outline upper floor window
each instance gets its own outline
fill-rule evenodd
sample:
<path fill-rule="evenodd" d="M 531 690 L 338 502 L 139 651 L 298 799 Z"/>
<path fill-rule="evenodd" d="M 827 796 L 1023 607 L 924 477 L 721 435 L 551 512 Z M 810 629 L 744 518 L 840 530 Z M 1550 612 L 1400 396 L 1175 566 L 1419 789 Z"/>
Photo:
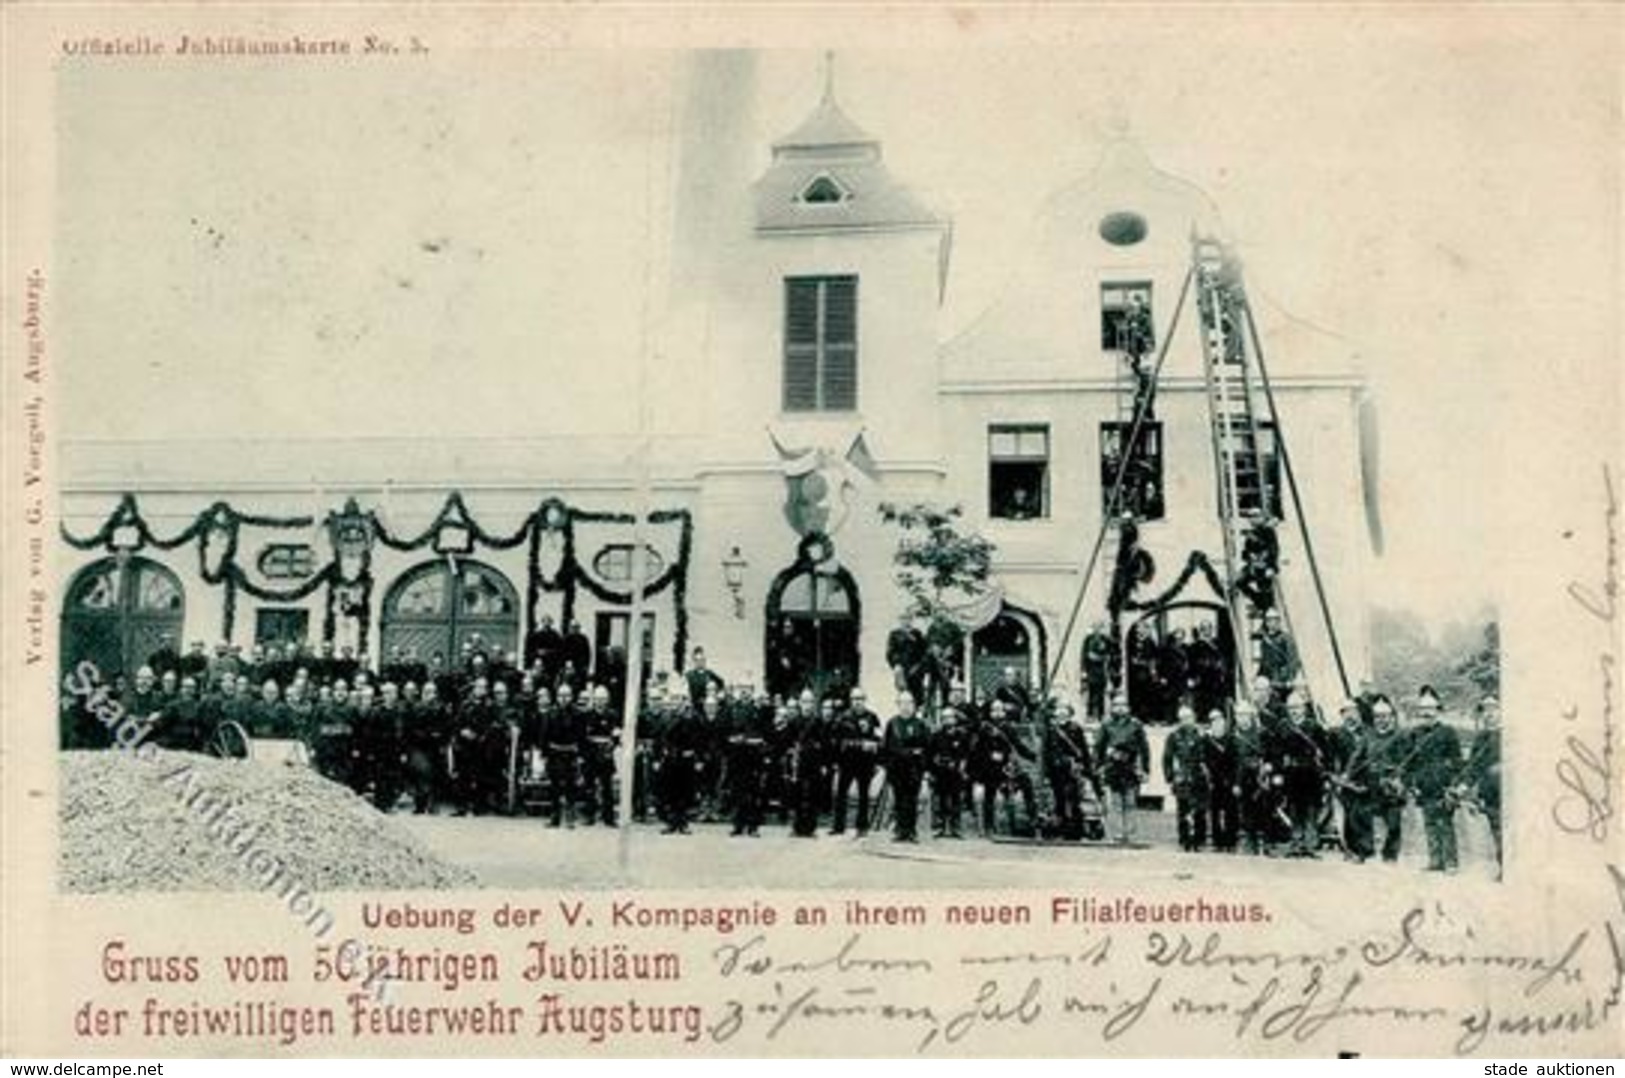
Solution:
<path fill-rule="evenodd" d="M 994 519 L 1021 520 L 1047 518 L 1049 514 L 1048 484 L 1049 446 L 1049 428 L 1044 425 L 997 425 L 989 427 L 989 516 Z"/>
<path fill-rule="evenodd" d="M 783 407 L 785 411 L 854 411 L 857 406 L 857 276 L 825 276 L 785 278 L 785 309 Z"/>
<path fill-rule="evenodd" d="M 1144 355 L 1155 347 L 1152 313 L 1152 283 L 1144 281 L 1132 282 L 1104 282 L 1101 286 L 1100 302 L 1101 318 L 1101 346 L 1103 350 Z"/>

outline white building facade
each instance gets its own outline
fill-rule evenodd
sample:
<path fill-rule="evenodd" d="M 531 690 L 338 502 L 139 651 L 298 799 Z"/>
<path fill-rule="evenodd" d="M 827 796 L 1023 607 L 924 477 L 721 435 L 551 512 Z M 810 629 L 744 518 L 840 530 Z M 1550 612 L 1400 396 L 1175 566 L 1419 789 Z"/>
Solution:
<path fill-rule="evenodd" d="M 852 121 L 828 91 L 802 124 L 768 148 L 741 147 L 715 104 L 749 92 L 749 58 L 722 55 L 695 66 L 690 99 L 706 102 L 709 123 L 684 128 L 674 197 L 673 304 L 661 322 L 661 360 L 693 430 L 596 438 L 344 439 L 172 447 L 142 442 L 71 442 L 64 445 L 63 657 L 126 670 L 170 635 L 179 643 L 331 642 L 378 661 L 398 646 L 450 663 L 473 636 L 516 652 L 542 620 L 576 621 L 600 649 L 628 642 L 633 515 L 648 490 L 648 658 L 654 671 L 679 671 L 697 644 L 726 677 L 788 693 L 808 681 L 889 697 L 886 642 L 905 605 L 892 565 L 899 533 L 880 519 L 881 502 L 963 505 L 965 525 L 996 543 L 994 619 L 971 641 L 973 676 L 1009 666 L 1076 691 L 1083 632 L 1104 614 L 1110 564 L 1102 560 L 1068 634 L 1085 564 L 1106 512 L 1102 462 L 1132 405 L 1132 379 L 1111 340 L 1130 296 L 1148 305 L 1165 361 L 1157 395 L 1160 509 L 1140 525 L 1156 570 L 1137 595 L 1165 593 L 1196 551 L 1224 565 L 1195 297 L 1175 317 L 1195 233 L 1219 234 L 1218 211 L 1196 187 L 1159 172 L 1126 137 L 1108 145 L 1099 168 L 1041 208 L 1037 244 L 998 302 L 960 334 L 943 341 L 938 318 L 951 263 L 951 226 L 887 170 L 881 141 Z M 1284 430 L 1350 680 L 1368 670 L 1364 581 L 1371 552 L 1361 503 L 1360 420 L 1364 383 L 1336 342 L 1295 322 L 1260 325 Z M 1317 696 L 1341 691 L 1291 503 L 1280 531 L 1285 597 Z M 1133 615 L 1160 633 L 1217 616 L 1224 603 L 1197 574 L 1165 603 Z"/>

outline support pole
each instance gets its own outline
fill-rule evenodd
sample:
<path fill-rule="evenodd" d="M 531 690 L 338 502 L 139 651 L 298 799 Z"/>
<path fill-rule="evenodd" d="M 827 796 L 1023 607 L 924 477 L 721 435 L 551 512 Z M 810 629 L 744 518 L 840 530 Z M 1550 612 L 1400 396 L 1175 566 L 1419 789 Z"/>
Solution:
<path fill-rule="evenodd" d="M 1153 374 L 1151 391 L 1145 394 L 1137 407 L 1133 425 L 1125 442 L 1107 502 L 1107 506 L 1116 506 L 1120 498 L 1132 451 L 1139 443 L 1139 438 L 1172 340 L 1187 298 L 1194 274 L 1194 267 L 1185 276 L 1174 311 L 1162 340 Z M 1046 699 L 1065 659 L 1070 638 L 1074 631 L 1108 531 L 1114 518 L 1104 512 L 1101 526 L 1096 535 L 1078 592 L 1073 604 L 1054 660 L 1042 685 L 1041 698 Z"/>
<path fill-rule="evenodd" d="M 1301 537 L 1309 564 L 1317 598 L 1345 699 L 1353 695 L 1310 533 L 1267 368 L 1266 362 L 1251 306 L 1249 302 L 1242 305 L 1247 322 L 1249 337 L 1258 363 L 1260 376 L 1275 433 L 1276 444 Z M 1299 662 L 1303 658 L 1300 647 Z"/>
<path fill-rule="evenodd" d="M 670 133 L 674 127 L 674 98 L 667 100 L 664 130 L 656 128 L 646 145 L 645 236 L 645 261 L 635 388 L 636 400 L 636 442 L 634 448 L 635 491 L 631 565 L 631 601 L 628 615 L 626 677 L 621 723 L 621 758 L 617 769 L 619 782 L 617 864 L 623 878 L 629 874 L 631 824 L 637 753 L 637 721 L 643 701 L 643 619 L 647 581 L 647 530 L 652 500 L 650 472 L 649 371 L 656 338 L 653 324 L 656 317 L 656 216 L 667 204 L 656 190 L 657 181 L 665 192 L 670 180 Z M 664 160 L 664 168 L 656 168 L 657 156 Z"/>

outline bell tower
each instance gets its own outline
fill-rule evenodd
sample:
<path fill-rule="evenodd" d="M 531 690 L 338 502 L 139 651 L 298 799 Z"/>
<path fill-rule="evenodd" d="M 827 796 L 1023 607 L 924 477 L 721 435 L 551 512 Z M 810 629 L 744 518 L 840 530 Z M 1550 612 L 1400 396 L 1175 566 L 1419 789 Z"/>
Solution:
<path fill-rule="evenodd" d="M 950 230 L 949 223 L 890 173 L 881 141 L 850 118 L 837 99 L 834 60 L 826 56 L 822 94 L 804 120 L 771 144 L 770 160 L 748 191 L 746 233 L 719 272 L 721 296 L 714 343 L 722 425 L 747 428 L 752 436 L 738 448 L 749 459 L 772 458 L 771 446 L 761 433 L 764 424 L 784 446 L 842 448 L 861 429 L 883 471 L 888 459 L 935 460 L 941 455 L 927 404 L 936 394 L 937 315 L 944 285 Z"/>

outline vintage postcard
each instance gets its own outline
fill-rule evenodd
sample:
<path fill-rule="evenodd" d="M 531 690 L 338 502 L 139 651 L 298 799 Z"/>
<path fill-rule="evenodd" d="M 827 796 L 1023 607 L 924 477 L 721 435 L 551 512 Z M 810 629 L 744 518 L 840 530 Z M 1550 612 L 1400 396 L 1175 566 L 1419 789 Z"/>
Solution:
<path fill-rule="evenodd" d="M 1625 1047 L 1625 870 L 1618 719 L 1622 16 L 1617 6 L 1002 6 L 4 5 L 4 546 L 0 1051 L 9 1056 L 1238 1056 L 1616 1057 Z"/>

